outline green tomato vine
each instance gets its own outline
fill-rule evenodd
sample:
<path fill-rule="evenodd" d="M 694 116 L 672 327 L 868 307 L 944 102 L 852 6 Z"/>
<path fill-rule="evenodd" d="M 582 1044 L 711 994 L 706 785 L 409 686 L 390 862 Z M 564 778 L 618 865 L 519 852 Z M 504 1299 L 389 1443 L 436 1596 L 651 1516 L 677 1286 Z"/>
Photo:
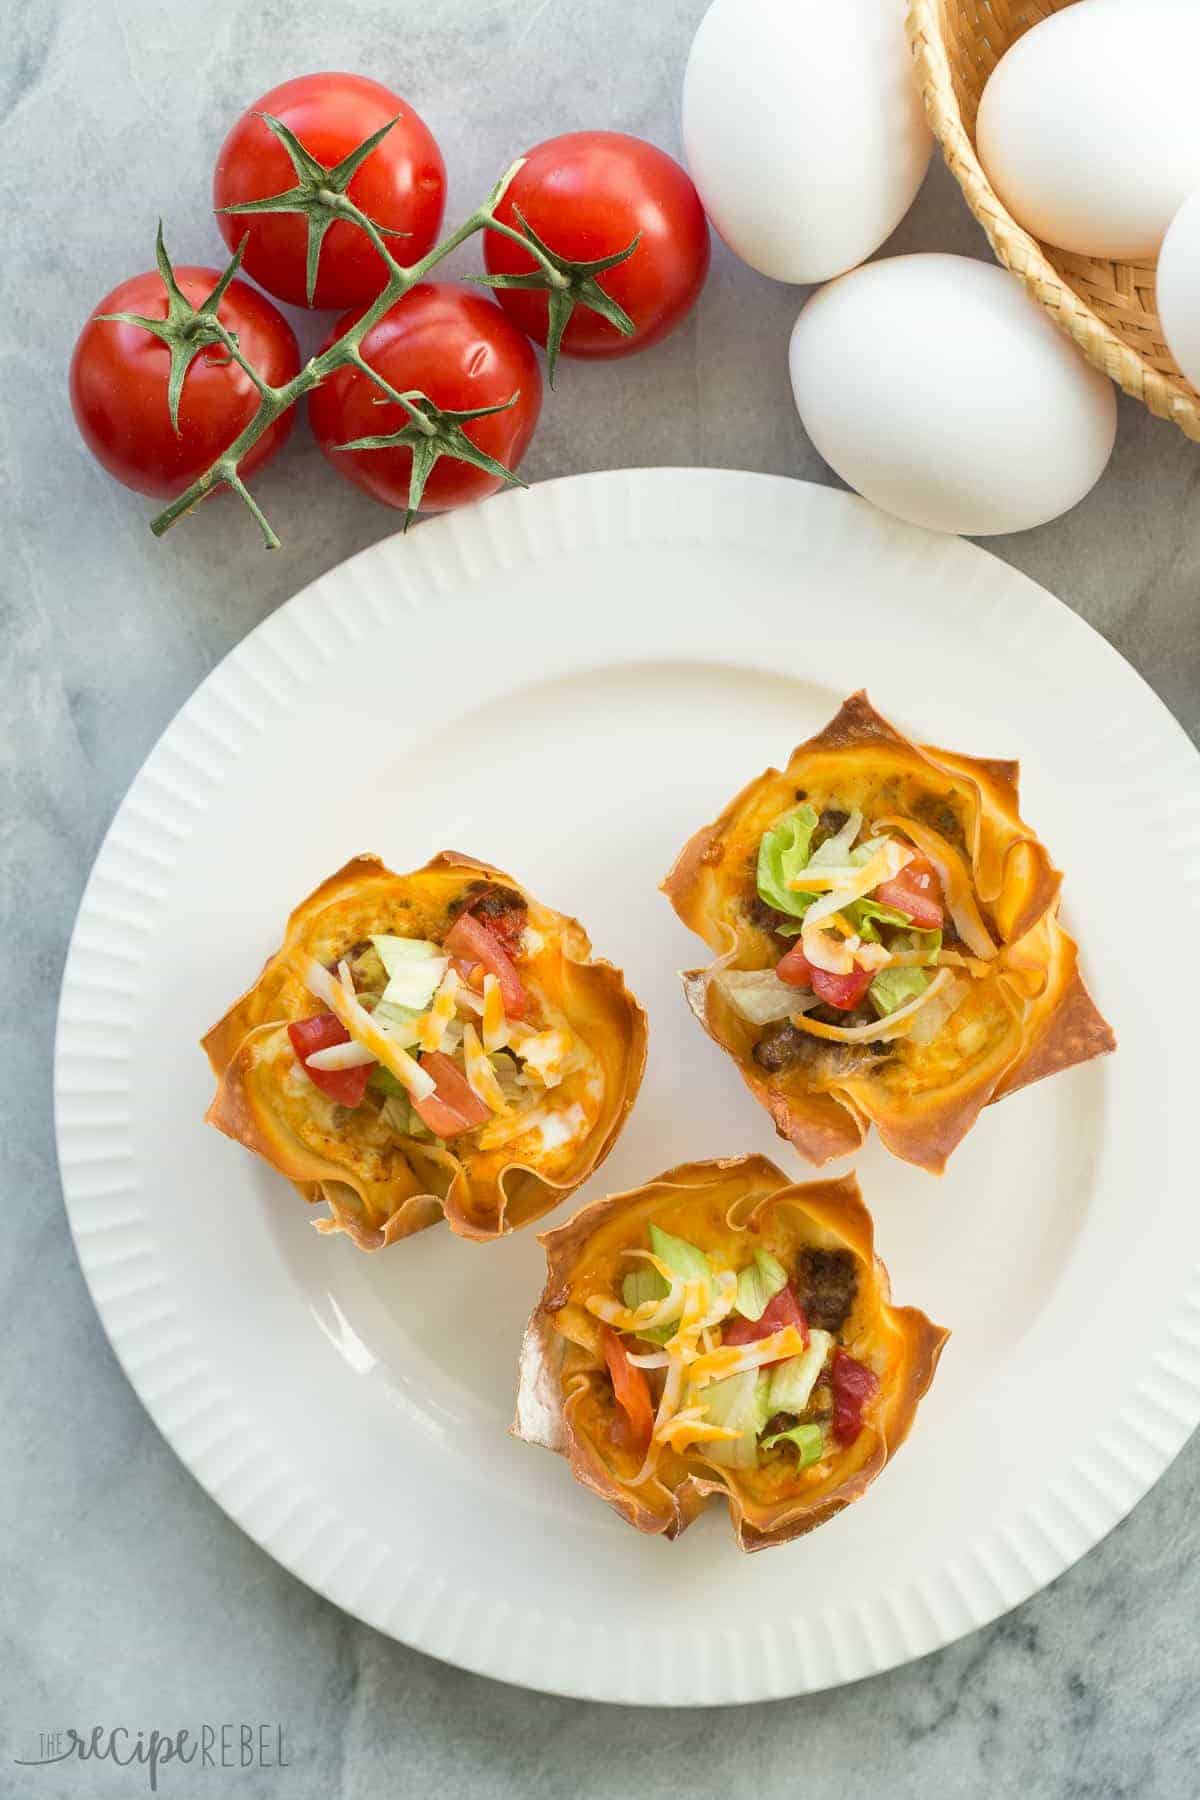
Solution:
<path fill-rule="evenodd" d="M 471 420 L 512 406 L 519 392 L 497 406 L 457 412 L 442 410 L 421 390 L 398 391 L 365 360 L 360 346 L 375 324 L 443 259 L 478 231 L 492 230 L 523 246 L 537 266 L 527 274 L 471 277 L 485 286 L 543 288 L 549 295 L 548 374 L 553 389 L 563 331 L 576 304 L 598 312 L 626 336 L 634 332 L 633 322 L 597 282 L 596 275 L 626 260 L 637 249 L 639 235 L 622 251 L 592 263 L 571 262 L 542 241 L 518 212 L 519 230 L 498 219 L 496 210 L 524 160 L 513 163 L 484 202 L 418 262 L 406 266 L 397 261 L 384 237 L 403 235 L 381 227 L 348 197 L 349 181 L 397 121 L 393 119 L 333 167 L 322 166 L 279 119 L 260 114 L 289 155 L 297 182 L 281 194 L 226 207 L 228 214 L 293 212 L 308 218 L 306 279 L 309 302 L 314 295 L 323 238 L 334 220 L 348 220 L 364 231 L 386 268 L 386 282 L 362 316 L 282 387 L 268 384 L 241 351 L 236 335 L 219 319 L 219 304 L 240 266 L 245 241 L 239 245 L 208 297 L 196 307 L 180 291 L 158 225 L 156 263 L 167 292 L 167 313 L 161 320 L 124 312 L 96 316 L 135 325 L 152 333 L 169 348 L 168 407 L 177 436 L 179 400 L 190 363 L 199 352 L 217 345 L 246 373 L 260 395 L 256 412 L 222 454 L 151 522 L 150 530 L 159 537 L 216 490 L 227 487 L 241 498 L 259 525 L 267 548 L 278 549 L 281 541 L 239 474 L 239 464 L 273 422 L 338 368 L 355 367 L 408 416 L 397 431 L 356 439 L 337 448 L 355 452 L 405 446 L 412 450 L 412 470 L 403 530 L 418 510 L 431 469 L 442 455 L 472 464 L 511 485 L 525 486 L 516 473 L 480 450 L 462 428 Z"/>

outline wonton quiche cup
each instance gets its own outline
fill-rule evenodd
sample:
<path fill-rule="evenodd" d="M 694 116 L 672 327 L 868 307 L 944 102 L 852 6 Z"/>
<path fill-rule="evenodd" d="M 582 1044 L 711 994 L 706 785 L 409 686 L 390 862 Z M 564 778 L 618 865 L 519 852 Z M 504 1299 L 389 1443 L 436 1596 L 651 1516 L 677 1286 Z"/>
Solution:
<path fill-rule="evenodd" d="M 1039 1079 L 1114 1049 L 1115 1037 L 1088 994 L 1079 971 L 1076 945 L 1057 920 L 1061 876 L 1018 810 L 1018 764 L 916 746 L 894 729 L 859 692 L 822 731 L 794 750 L 784 771 L 769 769 L 687 843 L 662 887 L 680 918 L 718 954 L 714 964 L 682 974 L 687 1004 L 711 1037 L 731 1055 L 747 1085 L 797 1151 L 816 1165 L 859 1149 L 872 1122 L 891 1153 L 938 1174 L 985 1105 Z M 809 943 L 806 925 L 763 904 L 757 858 L 764 836 L 802 807 L 833 824 L 861 812 L 864 837 L 916 858 L 944 916 L 944 935 L 924 959 L 939 991 L 918 996 L 929 1006 L 906 1007 L 893 1022 L 869 1009 L 844 1015 L 814 1004 L 814 993 L 789 1019 L 784 998 L 768 1033 L 733 1002 L 733 982 L 777 967 L 789 943 Z M 803 868 L 788 885 L 803 887 Z M 927 941 L 904 933 L 905 945 Z"/>
<path fill-rule="evenodd" d="M 453 852 L 443 852 L 415 872 L 395 875 L 375 856 L 359 855 L 318 887 L 289 918 L 285 938 L 256 981 L 202 1040 L 219 1085 L 206 1120 L 258 1154 L 291 1180 L 308 1202 L 327 1202 L 330 1216 L 313 1221 L 319 1231 L 347 1233 L 362 1251 L 379 1249 L 445 1218 L 457 1236 L 485 1242 L 532 1223 L 584 1182 L 610 1152 L 636 1099 L 646 1055 L 646 1017 L 616 967 L 591 957 L 589 940 L 580 923 L 538 903 L 500 870 Z M 443 1140 L 424 1127 L 403 1090 L 392 1084 L 398 1103 L 370 1093 L 355 1108 L 339 1105 L 313 1083 L 287 1029 L 322 1012 L 317 989 L 332 989 L 339 967 L 351 975 L 351 994 L 366 1006 L 379 1000 L 357 989 L 376 934 L 421 941 L 431 955 L 464 913 L 495 924 L 489 905 L 508 909 L 511 958 L 525 996 L 520 1055 L 486 1056 L 490 1012 L 469 983 L 482 972 L 459 959 L 445 986 L 458 988 L 457 1008 L 447 994 L 448 1035 L 442 1040 L 440 1013 L 431 1041 L 461 1057 L 464 1034 L 474 1033 L 476 1064 L 486 1062 L 480 1087 L 493 1091 L 498 1068 L 507 1083 L 494 1111 L 477 1103 L 485 1122 Z M 342 1039 L 358 1036 L 324 1017 Z M 456 1087 L 472 1101 L 460 1067 Z M 499 1041 L 506 1041 L 503 1009 L 499 1010 Z"/>
<path fill-rule="evenodd" d="M 714 1496 L 726 1498 L 738 1546 L 752 1552 L 804 1535 L 860 1497 L 906 1438 L 949 1334 L 916 1309 L 892 1307 L 886 1269 L 874 1255 L 872 1223 L 853 1176 L 794 1185 L 763 1156 L 684 1164 L 638 1188 L 591 1203 L 565 1225 L 540 1235 L 549 1262 L 546 1286 L 524 1336 L 514 1435 L 564 1455 L 574 1474 L 639 1531 L 675 1539 Z M 823 1343 L 875 1385 L 845 1443 L 834 1436 L 829 1369 L 817 1378 L 800 1430 L 816 1440 L 807 1466 L 789 1440 L 770 1442 L 775 1421 L 761 1427 L 750 1466 L 722 1466 L 702 1441 L 677 1450 L 660 1441 L 667 1374 L 658 1374 L 655 1433 L 648 1456 L 630 1444 L 604 1349 L 605 1326 L 592 1309 L 618 1290 L 626 1272 L 639 1267 L 651 1224 L 695 1246 L 724 1268 L 739 1268 L 765 1253 L 779 1263 L 810 1322 L 810 1348 L 824 1320 Z M 772 1386 L 773 1370 L 736 1378 Z M 717 1351 L 732 1359 L 756 1346 Z"/>

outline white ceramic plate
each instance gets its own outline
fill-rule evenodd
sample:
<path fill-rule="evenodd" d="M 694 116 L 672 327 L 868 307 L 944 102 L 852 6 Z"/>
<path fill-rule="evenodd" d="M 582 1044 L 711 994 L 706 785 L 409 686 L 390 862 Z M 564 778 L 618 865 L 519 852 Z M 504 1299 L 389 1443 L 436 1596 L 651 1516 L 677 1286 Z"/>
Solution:
<path fill-rule="evenodd" d="M 664 470 L 578 477 L 498 500 L 380 543 L 319 581 L 250 634 L 188 701 L 133 784 L 99 857 L 81 907 L 64 982 L 56 1059 L 61 1174 L 79 1255 L 109 1337 L 157 1425 L 218 1502 L 279 1561 L 338 1604 L 407 1643 L 485 1674 L 578 1697 L 701 1705 L 781 1696 L 849 1681 L 931 1650 L 988 1621 L 1054 1577 L 1110 1529 L 1160 1474 L 1200 1416 L 1200 1211 L 1195 1204 L 1196 961 L 1156 951 L 1195 924 L 1200 857 L 1197 756 L 1145 684 L 1098 636 L 1045 592 L 974 546 L 901 526 L 845 494 L 751 474 Z M 805 1172 L 684 1009 L 675 973 L 700 953 L 655 888 L 683 840 L 742 784 L 816 728 L 861 684 L 884 712 L 925 741 L 1023 759 L 1025 811 L 1067 871 L 1065 912 L 1098 1000 L 1122 1038 L 1118 1055 L 1039 1085 L 987 1111 L 940 1181 L 868 1147 L 857 1164 L 898 1300 L 917 1303 L 955 1332 L 910 1442 L 862 1503 L 803 1541 L 754 1557 L 739 1556 L 717 1507 L 675 1545 L 636 1536 L 550 1456 L 507 1437 L 520 1332 L 543 1276 L 533 1232 L 484 1248 L 431 1229 L 375 1258 L 317 1234 L 287 1183 L 201 1122 L 211 1082 L 195 1040 L 256 973 L 295 901 L 354 852 L 371 849 L 402 870 L 449 845 L 509 867 L 551 904 L 584 917 L 599 952 L 622 964 L 652 1018 L 649 1072 L 633 1119 L 600 1176 L 569 1207 L 690 1158 L 764 1150 L 795 1176 Z"/>

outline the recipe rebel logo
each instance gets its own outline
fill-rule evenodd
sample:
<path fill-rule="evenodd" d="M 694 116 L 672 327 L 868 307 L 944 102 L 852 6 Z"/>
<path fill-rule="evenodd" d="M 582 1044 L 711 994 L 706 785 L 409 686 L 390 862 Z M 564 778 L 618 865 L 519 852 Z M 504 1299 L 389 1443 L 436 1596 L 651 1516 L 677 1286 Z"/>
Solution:
<path fill-rule="evenodd" d="M 228 1722 L 179 1728 L 172 1731 L 96 1725 L 83 1730 L 68 1727 L 29 1734 L 22 1748 L 26 1753 L 12 1757 L 15 1764 L 30 1767 L 59 1766 L 70 1763 L 104 1763 L 142 1771 L 149 1791 L 158 1793 L 160 1776 L 175 1764 L 203 1770 L 256 1770 L 291 1767 L 282 1723 Z"/>

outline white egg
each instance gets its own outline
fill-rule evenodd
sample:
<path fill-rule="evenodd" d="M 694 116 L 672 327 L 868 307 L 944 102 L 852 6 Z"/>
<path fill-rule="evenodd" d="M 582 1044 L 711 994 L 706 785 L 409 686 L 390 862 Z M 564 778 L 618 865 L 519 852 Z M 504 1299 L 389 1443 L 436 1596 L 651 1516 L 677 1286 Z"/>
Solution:
<path fill-rule="evenodd" d="M 1189 383 L 1200 391 L 1200 194 L 1199 190 L 1183 206 L 1170 225 L 1159 256 L 1157 274 L 1157 304 L 1164 335 L 1174 360 Z"/>
<path fill-rule="evenodd" d="M 821 456 L 851 487 L 884 510 L 931 529 L 973 535 L 1022 531 L 1071 508 L 1090 490 L 1106 466 L 1115 439 L 1116 407 L 1113 384 L 1091 367 L 1012 276 L 994 265 L 942 253 L 890 258 L 855 270 L 817 292 L 804 307 L 793 330 L 789 358 L 794 396 L 804 427 Z"/>
<path fill-rule="evenodd" d="M 1172 216 L 1200 183 L 1200 106 L 1195 76 L 1200 59 L 1200 5 L 1194 0 L 1082 0 L 1038 23 L 1005 52 L 983 91 L 976 131 L 978 156 L 998 196 L 1018 223 L 1042 242 L 1084 255 L 1121 260 L 1154 260 Z"/>
<path fill-rule="evenodd" d="M 739 257 L 761 272 L 783 282 L 821 282 L 862 262 L 887 238 L 911 205 L 929 164 L 932 140 L 917 90 L 904 30 L 904 0 L 714 0 L 695 34 L 683 88 L 683 137 L 689 169 L 715 229 Z"/>

